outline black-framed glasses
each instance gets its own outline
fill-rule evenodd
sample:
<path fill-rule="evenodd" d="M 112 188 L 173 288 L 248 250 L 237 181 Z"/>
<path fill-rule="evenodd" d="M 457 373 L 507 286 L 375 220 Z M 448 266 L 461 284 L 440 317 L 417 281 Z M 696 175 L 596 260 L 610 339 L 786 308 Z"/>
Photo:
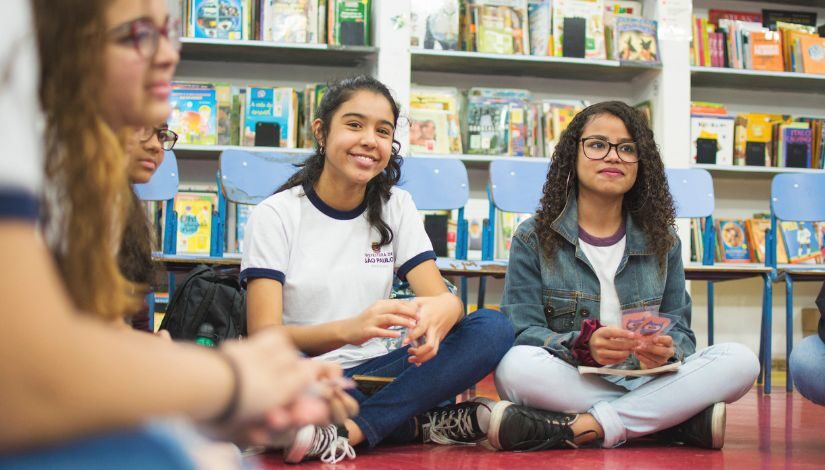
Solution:
<path fill-rule="evenodd" d="M 179 25 L 179 20 L 168 19 L 162 28 L 158 28 L 152 20 L 148 18 L 138 18 L 138 19 L 128 22 L 114 28 L 108 32 L 108 36 L 112 38 L 117 43 L 125 45 L 130 45 L 136 49 L 143 58 L 152 58 L 156 53 L 158 49 L 161 36 L 166 37 L 169 41 L 173 48 L 179 51 L 181 47 Z"/>
<path fill-rule="evenodd" d="M 597 137 L 587 137 L 580 140 L 585 157 L 591 160 L 601 160 L 605 159 L 612 149 L 616 148 L 616 153 L 621 161 L 628 163 L 638 163 L 639 159 L 638 145 L 634 142 L 624 142 L 616 144 L 610 142 L 604 139 Z"/>
<path fill-rule="evenodd" d="M 141 131 L 141 135 L 140 137 L 141 143 L 146 143 L 154 136 L 156 136 L 163 150 L 172 150 L 175 144 L 178 139 L 178 135 L 173 131 L 165 127 L 144 127 Z"/>

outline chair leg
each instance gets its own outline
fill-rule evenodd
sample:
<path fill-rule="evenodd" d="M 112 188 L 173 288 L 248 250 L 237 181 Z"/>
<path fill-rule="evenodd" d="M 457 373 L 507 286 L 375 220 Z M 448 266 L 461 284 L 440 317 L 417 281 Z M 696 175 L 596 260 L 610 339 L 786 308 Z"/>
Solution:
<path fill-rule="evenodd" d="M 757 380 L 757 384 L 761 385 L 763 382 L 765 370 L 764 363 L 765 365 L 764 356 L 765 332 L 766 332 L 765 321 L 766 309 L 769 301 L 768 300 L 767 290 L 763 287 L 762 311 L 760 317 L 760 322 L 759 349 L 758 358 L 760 366 L 759 374 Z M 765 278 L 769 277 L 766 274 Z"/>
<path fill-rule="evenodd" d="M 786 370 L 787 374 L 786 385 L 786 389 L 789 393 L 793 391 L 793 384 L 790 372 L 790 364 L 789 360 L 793 345 L 793 281 L 792 276 L 786 273 L 785 277 L 786 285 Z"/>
<path fill-rule="evenodd" d="M 486 276 L 480 276 L 479 279 L 479 288 L 477 304 L 477 310 L 481 310 L 485 306 L 486 283 Z"/>
<path fill-rule="evenodd" d="M 715 285 L 713 281 L 707 281 L 707 298 L 708 326 L 707 324 L 708 332 L 708 346 L 712 346 L 714 343 L 714 309 Z"/>
<path fill-rule="evenodd" d="M 153 291 L 149 291 L 151 292 L 147 293 L 146 300 L 148 308 L 148 331 L 152 334 L 155 330 L 155 324 L 154 326 L 155 318 L 155 295 Z"/>
<path fill-rule="evenodd" d="M 771 360 L 772 338 L 772 279 L 770 275 L 766 275 L 765 280 L 765 289 L 767 293 L 767 303 L 764 312 L 764 346 L 763 367 L 765 372 L 764 385 L 763 389 L 765 394 L 771 394 Z"/>
<path fill-rule="evenodd" d="M 462 276 L 460 280 L 460 295 L 462 303 L 465 309 L 465 314 L 467 314 L 469 309 L 468 306 L 468 281 L 466 276 Z"/>

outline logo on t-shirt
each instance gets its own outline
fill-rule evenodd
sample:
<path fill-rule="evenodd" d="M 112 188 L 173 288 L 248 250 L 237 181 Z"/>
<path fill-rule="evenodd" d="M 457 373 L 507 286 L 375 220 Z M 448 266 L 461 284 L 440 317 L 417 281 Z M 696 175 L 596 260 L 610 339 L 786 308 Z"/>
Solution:
<path fill-rule="evenodd" d="M 371 252 L 365 253 L 365 264 L 372 265 L 377 265 L 394 264 L 394 253 L 390 250 L 384 252 L 378 242 L 373 242 L 371 246 Z"/>

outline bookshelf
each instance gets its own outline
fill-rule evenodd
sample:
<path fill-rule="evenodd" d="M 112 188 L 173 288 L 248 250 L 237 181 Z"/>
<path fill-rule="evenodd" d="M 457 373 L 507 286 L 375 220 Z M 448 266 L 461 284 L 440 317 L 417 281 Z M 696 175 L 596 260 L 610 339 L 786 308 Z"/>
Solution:
<path fill-rule="evenodd" d="M 825 173 L 825 170 L 819 169 L 798 168 L 776 167 L 742 166 L 716 165 L 708 164 L 693 164 L 690 168 L 699 168 L 707 170 L 715 176 L 722 177 L 741 178 L 772 179 L 774 175 L 785 173 Z"/>
<path fill-rule="evenodd" d="M 411 84 L 426 86 L 453 86 L 463 90 L 473 87 L 521 88 L 530 90 L 534 98 L 587 99 L 593 102 L 616 98 L 634 104 L 649 100 L 653 108 L 653 128 L 667 168 L 690 167 L 690 100 L 726 102 L 731 113 L 766 111 L 825 118 L 825 76 L 689 66 L 689 41 L 668 36 L 658 39 L 663 65 L 650 66 L 613 61 L 410 49 L 410 26 L 397 18 L 408 18 L 412 0 L 373 1 L 373 47 L 331 47 L 324 45 L 279 44 L 260 41 L 218 41 L 184 38 L 177 79 L 230 82 L 235 85 L 264 84 L 292 86 L 325 81 L 358 73 L 371 73 L 391 88 L 406 114 Z M 696 166 L 713 172 L 718 217 L 741 217 L 769 210 L 770 180 L 775 174 L 792 171 L 815 171 L 780 168 Z M 717 317 L 717 337 L 722 341 L 740 341 L 754 348 L 757 344 L 761 289 L 748 284 L 730 283 L 717 286 L 717 309 L 727 311 Z M 220 152 L 229 149 L 257 152 L 286 153 L 299 162 L 310 150 L 222 146 L 206 147 L 179 145 L 175 149 L 181 164 L 182 184 L 193 181 L 203 186 L 214 182 Z M 706 15 L 708 8 L 735 10 L 786 9 L 816 9 L 820 14 L 820 24 L 825 18 L 825 0 L 794 0 L 779 2 L 740 0 L 692 0 L 696 14 Z M 462 160 L 469 169 L 471 199 L 486 199 L 489 161 L 525 158 L 476 155 L 445 155 Z M 693 326 L 701 343 L 706 336 L 704 329 L 704 283 L 694 283 L 690 290 L 695 302 Z M 643 0 L 646 18 L 660 19 L 659 0 Z M 784 327 L 775 327 L 774 355 L 783 355 Z M 402 155 L 410 156 L 407 129 L 400 125 L 396 137 L 402 144 Z M 491 280 L 488 289 L 491 304 L 496 304 L 503 284 Z M 687 224 L 681 224 L 680 233 L 685 251 L 689 251 Z M 784 300 L 776 287 L 774 308 L 781 313 Z M 801 296 L 808 296 L 808 287 L 798 287 Z M 776 314 L 776 322 L 781 324 L 781 315 Z M 412 155 L 416 157 L 435 157 L 431 155 Z"/>
<path fill-rule="evenodd" d="M 302 65 L 322 65 L 340 67 L 358 67 L 368 60 L 374 59 L 378 51 L 376 47 L 356 46 L 332 46 L 324 44 L 305 44 L 277 43 L 265 41 L 249 40 L 225 40 L 194 38 L 181 38 L 182 47 L 181 52 L 181 61 L 215 61 L 249 63 L 272 63 Z"/>
<path fill-rule="evenodd" d="M 413 71 L 424 71 L 479 75 L 504 75 L 527 76 L 574 80 L 584 80 L 608 82 L 627 82 L 639 76 L 661 68 L 659 64 L 647 64 L 624 62 L 613 60 L 603 60 L 557 57 L 547 57 L 524 55 L 511 55 L 456 51 L 418 50 L 412 49 L 411 54 L 411 63 Z"/>

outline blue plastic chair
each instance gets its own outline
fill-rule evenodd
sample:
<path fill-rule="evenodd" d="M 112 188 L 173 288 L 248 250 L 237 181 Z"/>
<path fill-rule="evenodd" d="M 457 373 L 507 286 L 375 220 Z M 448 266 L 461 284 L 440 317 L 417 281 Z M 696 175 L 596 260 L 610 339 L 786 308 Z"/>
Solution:
<path fill-rule="evenodd" d="M 763 276 L 763 307 L 760 332 L 760 351 L 759 358 L 762 369 L 759 380 L 765 380 L 765 392 L 770 394 L 770 348 L 771 332 L 770 325 L 772 294 L 771 273 L 769 269 L 754 266 L 749 268 L 714 265 L 715 230 L 712 216 L 715 206 L 713 182 L 710 173 L 703 169 L 666 169 L 669 188 L 674 202 L 677 218 L 705 218 L 705 228 L 702 233 L 703 243 L 705 247 L 702 262 L 698 266 L 689 264 L 685 266 L 686 275 L 689 279 L 707 282 L 707 297 L 708 345 L 714 344 L 714 283 L 717 282 Z"/>
<path fill-rule="evenodd" d="M 401 176 L 398 186 L 411 194 L 417 209 L 422 211 L 439 210 L 458 210 L 456 249 L 456 259 L 467 260 L 468 244 L 468 224 L 464 216 L 464 208 L 469 198 L 469 181 L 467 171 L 462 161 L 453 158 L 409 157 L 404 159 L 401 170 Z M 467 306 L 467 289 L 466 276 L 461 276 L 461 294 L 462 300 Z"/>
<path fill-rule="evenodd" d="M 179 171 L 175 154 L 171 151 L 166 151 L 162 162 L 148 183 L 142 184 L 134 184 L 133 188 L 139 199 L 143 201 L 156 201 L 164 203 L 164 231 L 165 235 L 161 243 L 161 250 L 163 254 L 174 254 L 176 249 L 177 218 L 174 209 L 174 198 L 178 191 L 179 183 Z M 149 314 L 149 325 L 150 331 L 154 331 L 155 293 L 151 289 L 146 298 Z M 170 295 L 174 285 L 174 276 L 169 272 Z M 156 224 L 160 223 L 159 218 L 152 222 Z"/>
<path fill-rule="evenodd" d="M 226 150 L 220 154 L 220 167 L 217 178 L 219 190 L 219 207 L 218 214 L 223 227 L 227 227 L 227 218 L 226 201 L 238 204 L 253 205 L 258 204 L 270 196 L 299 169 L 295 164 L 303 161 L 307 156 L 294 154 L 278 153 L 265 153 L 236 150 Z"/>
<path fill-rule="evenodd" d="M 796 174 L 791 173 L 777 175 L 773 178 L 771 188 L 771 230 L 767 239 L 768 247 L 766 251 L 767 261 L 770 266 L 777 270 L 777 245 L 778 221 L 815 222 L 825 220 L 825 174 Z M 793 345 L 793 284 L 795 280 L 808 282 L 825 280 L 825 272 L 822 272 L 822 266 L 788 265 L 775 272 L 776 279 L 784 277 L 786 289 L 786 362 L 788 369 L 786 385 L 787 391 L 793 391 L 793 383 L 789 368 L 791 364 L 789 360 Z M 820 272 L 811 272 L 812 269 Z"/>

